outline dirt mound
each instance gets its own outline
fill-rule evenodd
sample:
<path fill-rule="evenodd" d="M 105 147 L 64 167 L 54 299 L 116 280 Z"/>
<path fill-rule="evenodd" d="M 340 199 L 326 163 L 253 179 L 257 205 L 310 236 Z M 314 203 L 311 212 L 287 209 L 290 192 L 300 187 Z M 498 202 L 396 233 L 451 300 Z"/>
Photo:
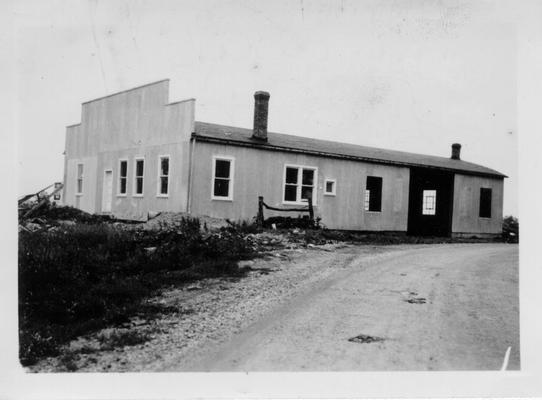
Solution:
<path fill-rule="evenodd" d="M 196 215 L 183 212 L 162 212 L 137 227 L 146 230 L 157 230 L 174 228 L 180 226 L 183 218 L 195 218 L 199 219 L 202 230 L 217 230 L 223 227 L 229 226 L 228 222 L 224 219 L 210 217 L 208 216 Z"/>

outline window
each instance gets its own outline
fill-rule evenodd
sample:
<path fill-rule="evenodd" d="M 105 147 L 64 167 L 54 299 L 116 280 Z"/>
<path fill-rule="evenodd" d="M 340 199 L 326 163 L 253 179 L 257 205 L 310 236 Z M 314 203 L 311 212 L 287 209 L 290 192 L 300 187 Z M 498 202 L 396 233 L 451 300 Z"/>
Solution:
<path fill-rule="evenodd" d="M 82 194 L 83 192 L 83 168 L 84 168 L 83 164 L 77 164 L 77 184 L 76 182 L 77 189 L 76 194 Z"/>
<path fill-rule="evenodd" d="M 435 215 L 436 213 L 436 190 L 423 190 L 423 194 L 422 213 L 424 215 Z"/>
<path fill-rule="evenodd" d="M 336 181 L 334 180 L 328 179 L 326 180 L 325 181 L 325 186 L 324 195 L 336 195 Z"/>
<path fill-rule="evenodd" d="M 119 163 L 119 168 L 118 195 L 126 195 L 127 191 L 127 173 L 128 161 L 126 160 L 120 160 Z"/>
<path fill-rule="evenodd" d="M 490 188 L 481 188 L 480 191 L 480 200 L 479 217 L 484 218 L 491 218 L 491 213 L 492 193 L 492 189 Z"/>
<path fill-rule="evenodd" d="M 61 195 L 60 188 L 62 187 L 62 183 L 58 182 L 55 182 L 54 185 L 54 189 L 56 190 L 58 189 L 59 191 L 54 194 L 53 199 L 53 200 L 57 201 L 61 199 Z"/>
<path fill-rule="evenodd" d="M 223 157 L 215 156 L 213 159 L 213 178 L 212 199 L 217 200 L 233 200 L 233 181 L 234 159 L 230 157 Z"/>
<path fill-rule="evenodd" d="M 286 165 L 285 168 L 284 193 L 283 198 L 283 203 L 301 203 L 310 198 L 315 205 L 315 186 L 317 171 L 317 169 L 313 167 L 293 166 Z"/>
<path fill-rule="evenodd" d="M 366 211 L 379 212 L 381 211 L 382 187 L 382 178 L 378 177 L 368 176 L 366 182 L 366 186 L 364 206 Z"/>
<path fill-rule="evenodd" d="M 159 156 L 159 166 L 158 189 L 158 196 L 168 196 L 169 190 L 169 156 Z"/>
<path fill-rule="evenodd" d="M 135 168 L 134 191 L 134 195 L 137 196 L 143 196 L 144 173 L 144 159 L 135 159 Z"/>

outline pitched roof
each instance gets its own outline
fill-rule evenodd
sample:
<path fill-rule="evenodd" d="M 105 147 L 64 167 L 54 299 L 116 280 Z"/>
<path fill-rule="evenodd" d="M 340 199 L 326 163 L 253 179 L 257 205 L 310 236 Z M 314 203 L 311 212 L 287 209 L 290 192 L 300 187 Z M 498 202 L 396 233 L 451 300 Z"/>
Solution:
<path fill-rule="evenodd" d="M 248 129 L 215 124 L 196 121 L 193 136 L 198 141 L 216 142 L 239 146 L 254 147 L 268 150 L 310 154 L 338 158 L 355 160 L 383 164 L 425 167 L 476 175 L 482 175 L 503 178 L 507 176 L 493 169 L 461 160 L 456 160 L 449 158 L 411 153 L 330 141 L 315 139 L 292 135 L 268 132 L 268 142 L 264 143 L 252 138 L 252 130 Z"/>

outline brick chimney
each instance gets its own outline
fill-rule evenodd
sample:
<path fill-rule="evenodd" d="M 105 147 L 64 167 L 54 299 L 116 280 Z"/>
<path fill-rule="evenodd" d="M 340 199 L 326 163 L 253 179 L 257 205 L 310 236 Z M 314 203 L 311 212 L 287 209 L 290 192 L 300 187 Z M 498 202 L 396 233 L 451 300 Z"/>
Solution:
<path fill-rule="evenodd" d="M 452 150 L 451 159 L 458 160 L 460 160 L 460 158 L 461 144 L 457 143 L 453 143 L 455 144 L 452 144 Z"/>
<path fill-rule="evenodd" d="M 257 91 L 254 95 L 255 100 L 254 117 L 254 125 L 252 138 L 263 142 L 267 142 L 267 133 L 268 111 L 268 106 L 270 95 L 268 92 L 262 91 Z"/>

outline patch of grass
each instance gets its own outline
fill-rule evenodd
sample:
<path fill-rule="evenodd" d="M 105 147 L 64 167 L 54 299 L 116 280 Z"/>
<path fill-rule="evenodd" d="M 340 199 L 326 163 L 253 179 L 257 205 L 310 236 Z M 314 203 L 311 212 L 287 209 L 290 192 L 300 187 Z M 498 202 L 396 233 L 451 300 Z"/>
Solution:
<path fill-rule="evenodd" d="M 293 240 L 301 241 L 310 244 L 319 245 L 334 241 L 365 244 L 384 245 L 409 244 L 427 244 L 450 243 L 484 243 L 496 241 L 494 239 L 485 239 L 473 237 L 469 238 L 433 237 L 411 236 L 404 234 L 396 233 L 371 233 L 348 231 L 344 231 L 322 229 L 318 230 L 308 230 L 304 231 L 299 234 L 290 233 Z"/>
<path fill-rule="evenodd" d="M 258 233 L 262 231 L 262 228 L 259 228 L 256 223 L 255 219 L 252 221 L 245 220 L 233 221 L 227 219 L 226 221 L 229 225 L 231 227 L 236 231 L 245 234 L 253 234 Z"/>
<path fill-rule="evenodd" d="M 168 230 L 150 231 L 126 230 L 107 223 L 81 224 L 59 227 L 55 230 L 31 232 L 21 231 L 19 238 L 19 274 L 20 360 L 23 365 L 31 365 L 42 357 L 58 354 L 59 346 L 78 336 L 110 326 L 127 322 L 131 316 L 144 312 L 144 301 L 168 287 L 203 278 L 215 276 L 242 276 L 244 272 L 238 268 L 237 261 L 254 256 L 252 243 L 234 227 L 225 228 L 218 232 L 201 234 L 199 219 L 184 218 L 176 227 Z M 174 312 L 173 308 L 162 307 L 161 313 Z M 155 252 L 144 251 L 150 247 L 156 247 Z"/>

